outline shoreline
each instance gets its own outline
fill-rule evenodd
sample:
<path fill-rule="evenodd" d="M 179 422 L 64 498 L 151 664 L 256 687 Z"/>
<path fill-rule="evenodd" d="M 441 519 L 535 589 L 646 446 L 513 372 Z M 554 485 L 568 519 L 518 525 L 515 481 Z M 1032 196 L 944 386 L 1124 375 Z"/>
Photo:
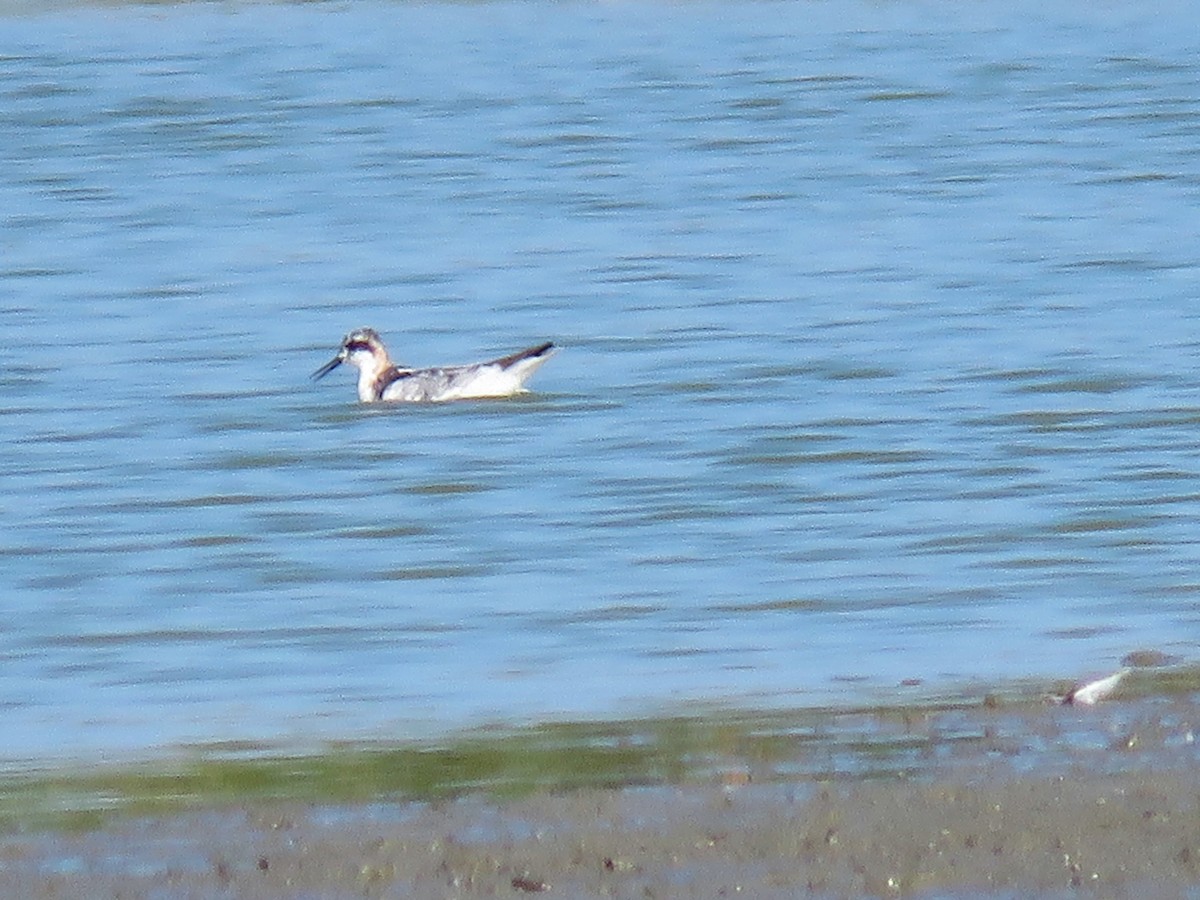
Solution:
<path fill-rule="evenodd" d="M 254 804 L 122 821 L 82 834 L 44 833 L 0 840 L 0 891 L 6 896 L 235 896 L 240 898 L 505 896 L 532 893 L 569 897 L 1005 896 L 1194 897 L 1200 888 L 1200 790 L 1193 775 L 1175 772 L 1102 775 L 1019 776 L 994 782 L 969 778 L 793 785 L 652 788 L 547 792 L 508 802 L 474 796 L 441 803 L 366 804 L 349 807 Z"/>
<path fill-rule="evenodd" d="M 1085 709 L 1031 702 L 857 714 L 839 733 L 794 721 L 790 733 L 758 734 L 749 723 L 659 723 L 640 747 L 629 737 L 540 732 L 538 740 L 443 750 L 427 756 L 366 752 L 373 775 L 353 783 L 348 764 L 319 773 L 299 759 L 253 763 L 223 784 L 215 770 L 153 774 L 145 794 L 104 775 L 35 784 L 44 802 L 88 809 L 72 818 L 10 818 L 10 831 L 0 836 L 0 894 L 5 896 L 470 897 L 532 893 L 568 897 L 1021 896 L 1200 897 L 1200 691 L 1166 694 L 1144 693 Z M 422 791 L 387 777 L 417 764 L 439 770 Z"/>

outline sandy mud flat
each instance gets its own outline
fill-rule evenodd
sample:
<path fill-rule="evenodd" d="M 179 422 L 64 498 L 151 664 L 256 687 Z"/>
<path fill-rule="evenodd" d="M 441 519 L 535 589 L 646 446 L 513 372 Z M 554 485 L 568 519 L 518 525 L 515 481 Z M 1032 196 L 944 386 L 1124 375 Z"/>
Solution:
<path fill-rule="evenodd" d="M 1038 706 L 931 713 L 908 722 L 925 764 L 856 775 L 804 765 L 812 745 L 768 756 L 735 743 L 726 754 L 678 777 L 622 786 L 542 787 L 507 798 L 485 790 L 469 790 L 439 799 L 378 798 L 357 802 L 261 798 L 215 802 L 170 812 L 114 815 L 85 830 L 16 826 L 0 837 L 0 897 L 414 898 L 543 896 L 640 898 L 705 897 L 1011 897 L 1200 898 L 1200 705 L 1194 695 L 1167 699 L 1145 697 L 1086 710 Z"/>

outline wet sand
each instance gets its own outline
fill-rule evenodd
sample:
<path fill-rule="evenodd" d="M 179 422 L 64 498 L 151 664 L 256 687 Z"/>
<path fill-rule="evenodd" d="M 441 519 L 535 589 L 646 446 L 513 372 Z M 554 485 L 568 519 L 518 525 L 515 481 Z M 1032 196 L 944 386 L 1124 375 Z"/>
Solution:
<path fill-rule="evenodd" d="M 564 897 L 1055 896 L 1170 898 L 1200 895 L 1200 789 L 1196 775 L 1132 775 L 1085 779 L 1027 777 L 992 786 L 959 779 L 923 784 L 856 784 L 797 790 L 770 788 L 684 788 L 549 794 L 500 805 L 469 798 L 441 805 L 388 809 L 240 808 L 126 822 L 82 836 L 44 835 L 7 839 L 0 850 L 0 893 L 7 897 L 481 897 L 533 893 Z"/>
<path fill-rule="evenodd" d="M 649 898 L 728 897 L 1200 897 L 1200 761 L 1195 734 L 1200 708 L 1194 697 L 1161 701 L 1151 697 L 1088 711 L 1031 706 L 1015 714 L 985 709 L 951 716 L 954 729 L 982 728 L 982 741 L 932 743 L 922 770 L 876 778 L 791 777 L 780 758 L 766 764 L 732 755 L 702 777 L 678 783 L 604 789 L 542 790 L 508 801 L 477 792 L 433 802 L 394 801 L 341 804 L 256 801 L 149 817 L 117 817 L 88 832 L 34 831 L 0 836 L 0 897 L 420 898 L 518 896 Z"/>

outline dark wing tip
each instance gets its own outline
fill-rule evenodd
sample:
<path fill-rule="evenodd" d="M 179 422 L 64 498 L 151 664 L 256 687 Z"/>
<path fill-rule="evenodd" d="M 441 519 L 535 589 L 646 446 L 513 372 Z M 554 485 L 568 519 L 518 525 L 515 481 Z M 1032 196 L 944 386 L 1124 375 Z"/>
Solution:
<path fill-rule="evenodd" d="M 509 355 L 493 361 L 493 364 L 499 365 L 502 368 L 507 368 L 523 360 L 539 358 L 544 356 L 556 349 L 554 342 L 545 342 L 545 343 L 519 351 Z"/>

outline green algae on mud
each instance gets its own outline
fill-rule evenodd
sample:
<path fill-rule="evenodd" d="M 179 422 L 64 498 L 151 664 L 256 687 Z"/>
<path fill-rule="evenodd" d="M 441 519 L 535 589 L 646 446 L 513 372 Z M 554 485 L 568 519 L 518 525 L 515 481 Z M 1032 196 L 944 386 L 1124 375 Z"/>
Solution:
<path fill-rule="evenodd" d="M 511 730 L 479 730 L 442 743 L 357 744 L 327 747 L 312 753 L 281 753 L 248 746 L 203 746 L 172 760 L 16 772 L 0 778 L 0 828 L 91 828 L 115 815 L 163 813 L 249 802 L 294 802 L 332 804 L 444 799 L 475 793 L 507 798 L 536 792 L 685 784 L 857 781 L 920 777 L 997 758 L 1026 769 L 1083 763 L 1097 771 L 1118 771 L 1143 751 L 1157 752 L 1158 765 L 1177 756 L 1194 765 L 1198 750 L 1194 738 L 1200 668 L 1136 670 L 1121 685 L 1118 702 L 1107 702 L 1100 708 L 1079 710 L 1049 702 L 1050 696 L 1064 694 L 1071 684 L 1007 686 L 1006 693 L 977 692 L 945 701 L 859 709 L 768 711 L 693 708 L 685 715 L 601 722 L 552 723 Z"/>
<path fill-rule="evenodd" d="M 504 750 L 458 746 L 420 751 L 434 759 L 427 801 L 417 801 L 389 770 L 413 760 L 399 751 L 343 751 L 301 759 L 214 761 L 179 774 L 192 796 L 172 809 L 123 807 L 121 815 L 76 817 L 74 832 L 23 827 L 0 836 L 0 895 L 35 899 L 83 896 L 236 896 L 247 900 L 347 896 L 415 900 L 545 893 L 551 896 L 697 898 L 742 895 L 771 900 L 796 897 L 1043 897 L 1163 900 L 1193 896 L 1200 877 L 1200 788 L 1196 780 L 1200 691 L 1184 696 L 1149 696 L 1088 707 L 999 701 L 917 712 L 872 711 L 845 725 L 846 741 L 816 742 L 796 723 L 792 739 L 754 733 L 747 723 L 655 722 L 640 730 L 629 756 L 577 752 L 575 725 L 537 745 L 527 734 L 501 740 Z M 151 799 L 170 782 L 149 778 L 95 780 L 88 789 Z M 889 755 L 883 742 L 849 735 L 870 720 L 880 720 L 880 735 L 906 728 L 910 738 Z M 602 750 L 617 748 L 617 728 L 592 725 L 583 729 Z M 654 749 L 647 732 L 663 727 L 664 746 Z M 642 774 L 633 788 L 621 780 L 622 770 Z"/>
<path fill-rule="evenodd" d="M 769 764 L 794 756 L 797 742 L 847 740 L 846 714 L 823 711 L 796 713 L 724 713 L 593 723 L 552 723 L 514 731 L 476 732 L 447 743 L 333 746 L 317 753 L 246 755 L 247 748 L 200 748 L 187 759 L 13 775 L 0 782 L 0 827 L 32 824 L 53 827 L 93 827 L 110 814 L 161 812 L 255 800 L 348 803 L 372 800 L 430 800 L 481 792 L 497 796 L 517 796 L 544 789 L 608 788 L 677 783 L 704 776 L 735 759 Z M 885 725 L 895 712 L 856 712 L 855 717 L 877 720 L 875 764 L 892 757 L 898 770 L 906 741 Z M 858 723 L 851 753 L 861 753 L 869 742 Z"/>

